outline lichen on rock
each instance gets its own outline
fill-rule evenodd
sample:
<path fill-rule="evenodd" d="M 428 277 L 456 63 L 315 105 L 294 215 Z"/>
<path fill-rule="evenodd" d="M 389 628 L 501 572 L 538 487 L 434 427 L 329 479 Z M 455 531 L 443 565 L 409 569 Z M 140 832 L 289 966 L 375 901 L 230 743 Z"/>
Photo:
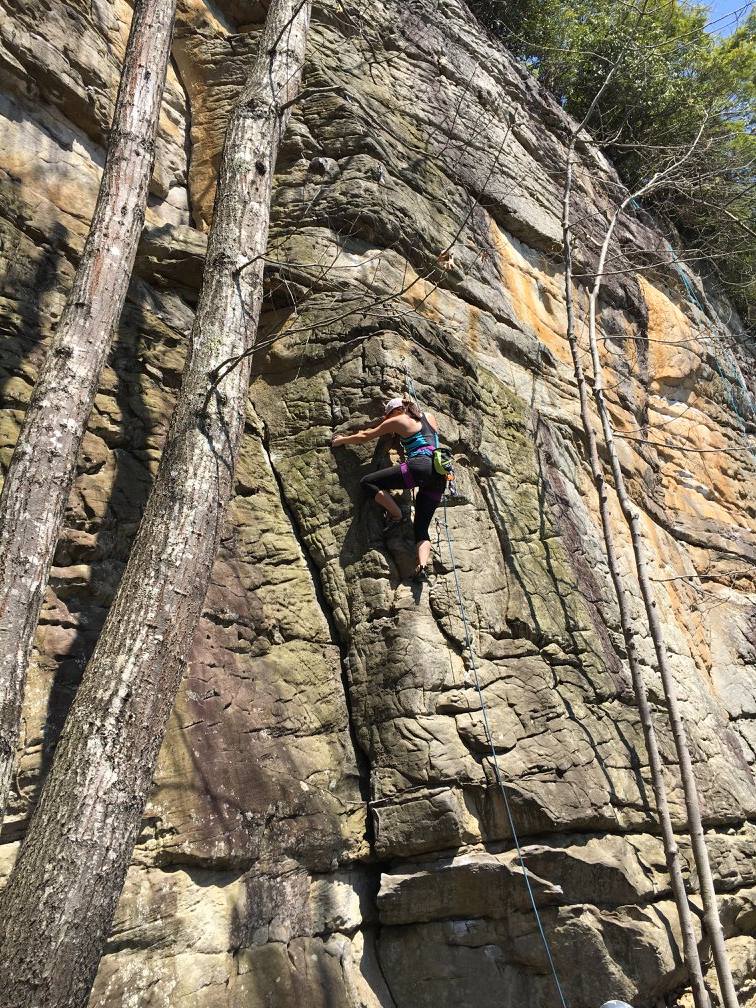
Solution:
<path fill-rule="evenodd" d="M 360 1008 L 506 1004 L 546 1008 L 554 994 L 494 774 L 465 643 L 446 536 L 448 522 L 496 751 L 538 901 L 571 1008 L 590 1008 L 614 997 L 638 1004 L 687 1005 L 680 946 L 643 748 L 582 440 L 568 347 L 559 252 L 559 175 L 568 123 L 561 111 L 456 0 L 434 5 L 375 0 L 358 10 L 328 1 L 314 15 L 304 90 L 280 153 L 262 323 L 236 491 L 180 697 L 163 746 L 152 798 L 90 1004 Z M 623 469 L 641 515 L 692 750 L 728 943 L 744 1004 L 756 1002 L 754 583 L 752 364 L 712 349 L 711 320 L 689 302 L 673 274 L 608 279 L 600 324 Z M 148 221 L 121 329 L 96 401 L 42 614 L 27 699 L 13 806 L 0 845 L 3 875 L 9 870 L 68 706 L 120 576 L 157 462 L 186 352 L 226 116 L 255 45 L 263 10 L 256 2 L 186 0 L 180 7 Z M 88 7 L 23 0 L 1 24 L 0 253 L 5 280 L 0 308 L 4 336 L 0 457 L 8 462 L 45 344 L 60 311 L 94 203 L 130 9 L 118 0 Z M 460 496 L 438 512 L 430 584 L 407 582 L 413 544 L 406 528 L 384 538 L 373 503 L 360 497 L 359 476 L 383 461 L 383 448 L 330 450 L 334 430 L 373 419 L 385 397 L 404 391 L 407 374 L 456 455 Z M 622 516 L 611 504 L 665 762 L 675 825 L 683 831 L 684 809 Z M 597 179 L 614 177 L 601 155 L 585 150 L 583 168 Z M 647 224 L 632 220 L 622 240 L 644 246 Z M 582 183 L 575 198 L 590 207 L 596 194 Z"/>

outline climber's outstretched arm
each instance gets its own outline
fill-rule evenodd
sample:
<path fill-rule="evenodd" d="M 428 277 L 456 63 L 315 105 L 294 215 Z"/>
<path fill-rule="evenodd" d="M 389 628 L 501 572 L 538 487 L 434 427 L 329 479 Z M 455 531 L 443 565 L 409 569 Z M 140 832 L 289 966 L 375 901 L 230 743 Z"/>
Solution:
<path fill-rule="evenodd" d="M 356 444 L 379 438 L 385 435 L 392 435 L 398 432 L 399 426 L 395 418 L 388 418 L 376 426 L 348 435 L 338 435 L 334 436 L 331 443 L 332 447 L 336 447 L 348 444 Z"/>

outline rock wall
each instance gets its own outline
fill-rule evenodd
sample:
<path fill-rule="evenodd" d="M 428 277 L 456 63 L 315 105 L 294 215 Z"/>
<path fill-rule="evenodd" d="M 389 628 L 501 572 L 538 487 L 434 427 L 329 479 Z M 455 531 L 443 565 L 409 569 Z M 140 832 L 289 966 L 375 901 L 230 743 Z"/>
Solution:
<path fill-rule="evenodd" d="M 90 1005 L 307 1008 L 544 1008 L 557 1003 L 485 740 L 481 706 L 467 661 L 446 535 L 448 522 L 500 766 L 570 1008 L 591 1008 L 614 996 L 642 1008 L 687 1005 L 675 915 L 651 808 L 653 800 L 583 448 L 568 349 L 559 254 L 560 178 L 568 120 L 456 0 L 371 0 L 360 8 L 329 0 L 314 11 L 305 91 L 281 151 L 263 318 L 237 489 L 186 678 L 163 746 L 154 791 Z M 625 225 L 621 240 L 641 269 L 607 278 L 601 317 L 602 348 L 625 474 L 642 517 L 700 788 L 726 931 L 743 1005 L 756 1005 L 754 554 L 753 360 L 711 334 L 738 330 L 719 303 L 706 315 L 690 301 L 676 271 L 647 269 L 661 239 L 642 212 Z M 181 0 L 147 224 L 122 324 L 96 402 L 42 614 L 26 704 L 13 803 L 0 844 L 2 874 L 9 870 L 70 702 L 125 562 L 155 469 L 181 370 L 197 292 L 225 121 L 256 41 L 264 8 L 253 0 Z M 45 344 L 63 305 L 94 203 L 130 12 L 125 1 L 5 0 L 0 29 L 0 323 L 3 339 L 0 453 L 7 464 Z M 359 476 L 384 461 L 383 448 L 329 450 L 332 432 L 375 418 L 381 399 L 404 390 L 407 375 L 457 453 L 460 494 L 439 517 L 430 583 L 407 582 L 413 547 L 406 527 L 384 539 L 374 504 L 360 499 Z M 614 509 L 680 831 L 684 809 L 623 525 Z M 577 214 L 595 229 L 614 175 L 598 152 L 581 148 Z"/>

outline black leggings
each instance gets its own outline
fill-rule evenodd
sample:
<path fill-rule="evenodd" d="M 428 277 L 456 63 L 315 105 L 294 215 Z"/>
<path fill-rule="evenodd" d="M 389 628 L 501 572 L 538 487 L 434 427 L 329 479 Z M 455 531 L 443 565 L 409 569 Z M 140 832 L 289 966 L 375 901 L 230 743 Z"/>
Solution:
<path fill-rule="evenodd" d="M 415 504 L 415 513 L 413 525 L 415 541 L 418 543 L 429 540 L 429 526 L 446 486 L 446 479 L 434 471 L 431 456 L 415 456 L 408 461 L 408 474 L 418 489 Z M 381 491 L 404 489 L 406 484 L 400 465 L 397 465 L 369 474 L 362 478 L 361 483 L 364 491 L 372 497 Z"/>

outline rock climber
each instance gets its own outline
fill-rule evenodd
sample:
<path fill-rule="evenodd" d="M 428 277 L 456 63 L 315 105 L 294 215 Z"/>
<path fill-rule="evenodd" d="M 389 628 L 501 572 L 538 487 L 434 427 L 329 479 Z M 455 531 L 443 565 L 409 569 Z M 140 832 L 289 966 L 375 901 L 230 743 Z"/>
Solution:
<path fill-rule="evenodd" d="M 430 414 L 422 413 L 414 403 L 398 397 L 389 400 L 385 405 L 383 419 L 376 425 L 351 435 L 335 435 L 331 447 L 361 443 L 388 435 L 398 435 L 405 458 L 404 462 L 366 475 L 361 481 L 361 486 L 385 511 L 386 530 L 399 525 L 403 518 L 401 510 L 389 490 L 418 487 L 413 527 L 417 553 L 415 575 L 422 576 L 430 558 L 431 546 L 429 535 L 430 522 L 443 496 L 447 481 L 445 476 L 436 472 L 433 465 L 433 454 L 438 445 L 438 428 L 434 417 Z"/>

